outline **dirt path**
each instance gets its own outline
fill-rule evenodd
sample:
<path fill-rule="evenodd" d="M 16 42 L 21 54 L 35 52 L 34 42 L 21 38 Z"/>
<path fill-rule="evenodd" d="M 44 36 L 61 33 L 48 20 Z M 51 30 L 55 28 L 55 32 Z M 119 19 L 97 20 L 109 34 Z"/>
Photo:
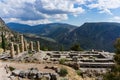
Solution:
<path fill-rule="evenodd" d="M 9 74 L 7 74 L 5 68 L 4 69 L 5 65 L 4 63 L 0 61 L 0 80 L 10 80 L 10 78 L 8 78 Z"/>
<path fill-rule="evenodd" d="M 11 80 L 8 78 L 9 74 L 7 74 L 5 68 L 4 69 L 5 65 L 6 65 L 14 67 L 18 69 L 24 69 L 22 70 L 27 69 L 33 67 L 35 67 L 39 69 L 40 71 L 44 72 L 48 72 L 52 73 L 50 72 L 54 73 L 54 71 L 50 69 L 48 70 L 47 70 L 43 68 L 47 65 L 48 66 L 58 66 L 59 68 L 62 67 L 66 68 L 68 71 L 67 79 L 68 78 L 70 80 L 93 80 L 95 79 L 88 78 L 84 78 L 84 79 L 81 77 L 77 75 L 76 71 L 72 68 L 67 66 L 55 64 L 43 64 L 29 63 L 24 63 L 10 62 L 4 62 L 0 61 L 0 80 Z"/>

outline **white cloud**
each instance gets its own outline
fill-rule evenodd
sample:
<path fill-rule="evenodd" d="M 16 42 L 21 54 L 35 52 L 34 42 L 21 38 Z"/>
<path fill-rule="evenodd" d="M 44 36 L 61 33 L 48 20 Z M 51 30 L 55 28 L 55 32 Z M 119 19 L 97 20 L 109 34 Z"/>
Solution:
<path fill-rule="evenodd" d="M 119 20 L 120 20 L 120 17 L 118 16 L 116 16 L 112 19 Z"/>
<path fill-rule="evenodd" d="M 88 5 L 89 8 L 94 9 L 92 8 L 96 8 L 101 11 L 99 12 L 101 13 L 105 13 L 112 14 L 111 9 L 113 9 L 120 8 L 120 0 L 98 0 L 97 3 L 93 3 Z"/>
<path fill-rule="evenodd" d="M 71 15 L 78 15 L 84 12 L 84 10 L 81 6 L 77 7 L 74 7 L 76 3 L 77 4 L 83 4 L 86 2 L 83 0 L 2 0 L 4 1 L 0 1 L 0 17 L 4 18 L 7 22 L 8 20 L 6 19 L 10 19 L 9 22 L 11 21 L 12 22 L 16 22 L 33 23 L 31 22 L 32 20 L 34 25 L 36 20 L 36 23 L 41 22 L 45 23 L 44 22 L 44 21 L 46 22 L 50 22 L 49 19 L 53 19 L 57 21 L 62 20 L 67 20 L 68 18 L 69 13 Z"/>
<path fill-rule="evenodd" d="M 108 20 L 111 22 L 120 22 L 120 16 L 115 16 L 111 18 Z"/>
<path fill-rule="evenodd" d="M 23 21 L 19 19 L 15 18 L 5 18 L 3 19 L 9 23 L 10 22 L 15 22 L 24 24 L 28 24 L 32 26 L 32 25 L 41 24 L 52 23 L 52 22 L 46 19 L 38 20 L 31 20 Z"/>
<path fill-rule="evenodd" d="M 72 13 L 76 14 L 74 13 L 78 14 L 79 12 L 79 14 L 83 12 L 84 12 L 84 9 L 82 7 L 78 7 L 76 8 L 75 9 L 74 4 L 77 2 L 79 1 L 75 1 L 73 0 L 74 1 L 70 0 L 36 0 L 36 9 L 37 9 L 41 12 L 47 14 L 68 14 L 69 13 L 74 14 Z M 78 0 L 81 1 L 83 0 Z M 80 3 L 82 4 L 83 2 Z"/>
<path fill-rule="evenodd" d="M 28 23 L 32 24 L 33 21 L 33 24 L 42 23 L 52 22 L 49 20 L 58 21 L 65 20 L 69 19 L 69 15 L 72 16 L 76 17 L 87 10 L 88 8 L 91 9 L 97 8 L 99 11 L 99 13 L 105 13 L 112 14 L 111 10 L 113 9 L 120 8 L 120 0 L 0 0 L 0 17 L 4 18 L 6 21 L 7 22 L 9 18 L 9 22 L 21 22 Z M 83 6 L 83 5 L 88 7 L 87 9 L 84 7 Z"/>
<path fill-rule="evenodd" d="M 50 17 L 54 17 L 57 21 L 65 20 L 69 19 L 68 18 L 67 14 L 57 14 Z"/>

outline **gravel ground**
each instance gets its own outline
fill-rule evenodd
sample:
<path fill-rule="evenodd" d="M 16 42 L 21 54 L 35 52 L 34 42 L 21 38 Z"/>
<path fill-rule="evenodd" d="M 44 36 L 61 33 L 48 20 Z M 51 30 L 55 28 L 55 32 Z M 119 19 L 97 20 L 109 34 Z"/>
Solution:
<path fill-rule="evenodd" d="M 8 78 L 9 75 L 6 71 L 4 67 L 5 67 L 5 64 L 4 63 L 0 61 L 0 80 L 10 80 L 10 78 Z"/>

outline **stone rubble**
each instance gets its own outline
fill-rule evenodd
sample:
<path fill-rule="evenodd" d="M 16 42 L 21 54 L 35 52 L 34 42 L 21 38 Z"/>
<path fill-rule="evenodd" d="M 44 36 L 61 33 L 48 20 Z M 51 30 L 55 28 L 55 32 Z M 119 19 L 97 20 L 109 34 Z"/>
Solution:
<path fill-rule="evenodd" d="M 49 73 L 45 73 L 41 72 L 36 68 L 31 68 L 27 70 L 17 70 L 17 69 L 12 71 L 12 75 L 15 76 L 16 76 L 23 78 L 34 79 L 40 79 L 44 77 L 48 80 L 57 80 L 57 74 Z"/>

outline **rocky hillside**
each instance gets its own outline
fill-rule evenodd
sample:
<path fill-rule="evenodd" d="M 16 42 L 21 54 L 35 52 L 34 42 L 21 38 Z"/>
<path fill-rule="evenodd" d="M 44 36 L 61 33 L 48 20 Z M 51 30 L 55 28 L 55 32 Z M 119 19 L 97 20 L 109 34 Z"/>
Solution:
<path fill-rule="evenodd" d="M 5 36 L 6 39 L 7 37 L 8 41 L 13 35 L 13 31 L 8 28 L 4 21 L 0 18 L 0 36 L 3 32 Z M 1 40 L 1 36 L 0 39 Z M 1 42 L 2 41 L 0 41 L 0 42 Z"/>
<path fill-rule="evenodd" d="M 12 42 L 18 43 L 19 35 L 19 33 L 13 31 L 6 25 L 4 21 L 0 18 L 0 48 L 2 51 L 0 52 L 3 52 L 4 49 L 4 53 L 5 52 L 10 49 L 10 45 L 9 47 L 11 41 Z"/>
<path fill-rule="evenodd" d="M 0 18 L 0 33 L 4 31 L 5 32 L 11 32 L 11 31 L 6 25 L 4 21 Z"/>

